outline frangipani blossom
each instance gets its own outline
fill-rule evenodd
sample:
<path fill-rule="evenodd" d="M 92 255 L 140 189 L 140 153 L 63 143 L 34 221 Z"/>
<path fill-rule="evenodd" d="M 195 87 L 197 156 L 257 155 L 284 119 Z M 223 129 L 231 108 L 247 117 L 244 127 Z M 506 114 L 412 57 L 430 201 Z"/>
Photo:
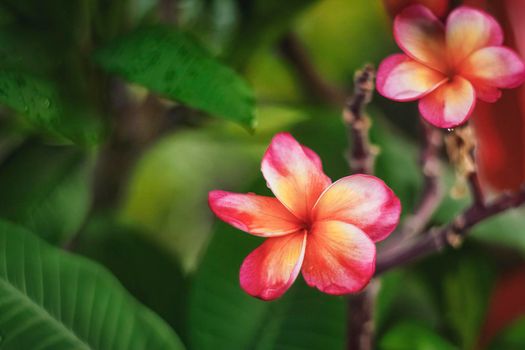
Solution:
<path fill-rule="evenodd" d="M 473 111 L 477 99 L 488 102 L 494 102 L 501 97 L 501 88 L 514 88 L 525 82 L 525 66 L 519 56 L 512 50 L 503 46 L 503 32 L 497 21 L 490 15 L 480 10 L 464 6 L 453 10 L 448 17 L 445 26 L 427 7 L 415 5 L 407 8 L 396 17 L 394 23 L 394 36 L 397 44 L 405 53 L 391 55 L 383 61 L 378 69 L 377 80 L 378 91 L 386 97 L 398 101 L 410 101 L 419 100 L 419 109 L 422 116 L 433 125 L 443 128 L 452 128 L 465 122 Z"/>
<path fill-rule="evenodd" d="M 329 294 L 340 295 L 359 291 L 367 285 L 375 270 L 376 249 L 374 243 L 387 237 L 398 224 L 401 207 L 398 199 L 389 187 L 376 177 L 365 175 L 354 175 L 343 178 L 334 183 L 324 174 L 319 156 L 312 150 L 298 143 L 290 134 L 280 133 L 274 137 L 262 160 L 262 173 L 276 198 L 261 196 L 253 194 L 240 194 L 222 191 L 209 192 L 209 206 L 219 218 L 237 228 L 256 236 L 265 237 L 266 241 L 246 257 L 240 269 L 240 285 L 249 294 L 267 301 L 278 298 L 289 288 L 301 272 L 307 284 Z"/>

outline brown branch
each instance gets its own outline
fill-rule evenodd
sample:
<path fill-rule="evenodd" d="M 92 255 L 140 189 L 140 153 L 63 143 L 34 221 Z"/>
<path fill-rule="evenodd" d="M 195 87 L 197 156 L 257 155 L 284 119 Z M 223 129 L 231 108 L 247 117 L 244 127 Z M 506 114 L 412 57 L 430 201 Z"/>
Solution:
<path fill-rule="evenodd" d="M 442 145 L 442 135 L 440 130 L 421 119 L 421 125 L 423 132 L 423 143 L 420 162 L 424 178 L 423 190 L 421 198 L 414 211 L 414 213 L 407 217 L 401 230 L 403 237 L 412 236 L 422 231 L 428 223 L 443 198 L 443 187 L 440 179 L 441 169 L 439 155 Z"/>
<path fill-rule="evenodd" d="M 354 79 L 354 94 L 345 105 L 343 112 L 343 121 L 347 130 L 349 145 L 353 145 L 348 151 L 347 157 L 352 173 L 374 174 L 374 167 L 375 153 L 369 139 L 370 120 L 365 114 L 366 105 L 371 101 L 374 89 L 375 70 L 371 65 L 366 65 L 363 69 L 356 72 Z M 348 302 L 347 350 L 373 350 L 374 330 L 373 315 L 375 301 L 379 286 L 378 281 L 372 281 L 361 293 L 349 297 Z"/>
<path fill-rule="evenodd" d="M 347 349 L 352 350 L 370 350 L 374 349 L 374 322 L 373 318 L 376 298 L 379 291 L 380 284 L 378 280 L 372 280 L 363 292 L 350 298 L 348 304 L 348 320 Z"/>
<path fill-rule="evenodd" d="M 390 269 L 416 260 L 442 250 L 446 247 L 458 247 L 462 242 L 468 233 L 470 229 L 482 221 L 510 209 L 518 207 L 525 203 L 525 188 L 519 192 L 512 195 L 505 195 L 489 204 L 481 206 L 475 202 L 466 210 L 454 219 L 452 223 L 440 228 L 432 228 L 424 234 L 407 241 L 401 245 L 385 251 L 378 256 L 376 268 L 376 276 Z"/>
<path fill-rule="evenodd" d="M 318 73 L 316 68 L 311 61 L 306 49 L 294 33 L 286 33 L 278 43 L 278 47 L 281 54 L 288 62 L 294 70 L 298 79 L 300 80 L 301 85 L 307 92 L 312 97 L 326 103 L 340 106 L 344 103 L 345 95 L 342 91 L 332 85 L 328 82 Z"/>
<path fill-rule="evenodd" d="M 373 174 L 374 164 L 376 153 L 369 140 L 369 131 L 371 124 L 370 120 L 365 114 L 365 107 L 371 101 L 374 89 L 374 83 L 375 73 L 374 68 L 370 65 L 366 65 L 363 69 L 356 72 L 354 79 L 354 95 L 348 100 L 343 111 L 343 121 L 346 127 L 349 141 L 352 145 L 348 152 L 347 157 L 352 173 Z"/>

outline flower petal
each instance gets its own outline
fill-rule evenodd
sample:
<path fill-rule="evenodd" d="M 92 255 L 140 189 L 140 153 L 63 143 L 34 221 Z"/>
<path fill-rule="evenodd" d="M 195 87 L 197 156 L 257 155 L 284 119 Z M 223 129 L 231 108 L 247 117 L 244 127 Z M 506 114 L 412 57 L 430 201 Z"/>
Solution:
<path fill-rule="evenodd" d="M 461 75 L 468 79 L 473 79 L 494 87 L 501 88 L 514 88 L 522 84 L 525 80 L 525 65 L 519 56 L 511 49 L 504 47 L 488 47 L 478 50 L 468 57 L 460 67 Z"/>
<path fill-rule="evenodd" d="M 447 69 L 447 63 L 445 57 L 445 30 L 443 25 L 439 19 L 426 7 L 419 5 L 414 5 L 405 9 L 395 18 L 394 25 L 394 36 L 396 41 L 399 46 L 407 55 L 420 62 L 432 68 L 445 73 Z"/>
<path fill-rule="evenodd" d="M 503 32 L 498 22 L 489 14 L 480 10 L 464 6 L 455 9 L 449 16 L 446 25 L 446 34 L 447 48 L 451 65 L 456 65 L 460 63 L 472 53 L 479 49 L 488 46 L 500 46 L 503 42 Z"/>
<path fill-rule="evenodd" d="M 323 171 L 322 161 L 318 154 L 316 153 L 311 149 L 306 146 L 302 145 L 301 145 L 304 152 L 309 159 L 322 171 Z"/>
<path fill-rule="evenodd" d="M 410 101 L 418 99 L 427 94 L 436 88 L 447 79 L 442 73 L 428 67 L 414 60 L 403 54 L 394 54 L 387 58 L 380 64 L 377 75 L 377 89 L 380 94 L 388 98 L 398 101 Z"/>
<path fill-rule="evenodd" d="M 313 160 L 312 151 L 305 153 L 304 149 L 289 133 L 280 133 L 275 136 L 270 145 L 263 158 L 262 165 L 262 171 L 269 187 L 280 201 L 293 213 L 298 217 L 302 219 L 307 219 L 311 209 L 324 189 L 330 185 L 331 181 L 323 172 L 318 161 Z"/>
<path fill-rule="evenodd" d="M 321 221 L 315 223 L 311 231 L 308 235 L 306 250 L 302 271 L 303 277 L 308 285 L 317 288 L 326 294 L 340 295 L 359 291 L 367 285 L 374 273 L 376 252 L 375 246 L 368 236 L 356 226 L 338 221 Z"/>
<path fill-rule="evenodd" d="M 482 82 L 477 81 L 472 78 L 470 81 L 474 87 L 476 94 L 477 98 L 485 102 L 493 103 L 497 101 L 501 97 L 502 93 L 500 89 L 487 85 Z"/>
<path fill-rule="evenodd" d="M 449 82 L 441 86 L 431 93 L 422 98 L 419 103 L 419 110 L 422 116 L 430 123 L 441 128 L 453 128 L 465 122 L 472 112 L 475 106 L 476 96 L 473 86 L 470 82 L 463 78 L 456 76 Z"/>
<path fill-rule="evenodd" d="M 282 237 L 269 238 L 262 245 L 257 248 L 247 256 L 242 265 L 240 271 L 240 283 L 242 288 L 249 294 L 255 297 L 265 300 L 272 300 L 279 297 L 293 284 L 299 273 L 304 258 L 306 239 L 306 232 L 301 232 L 287 235 Z"/>
<path fill-rule="evenodd" d="M 313 213 L 313 219 L 317 221 L 328 220 L 336 220 L 348 223 L 354 225 L 367 234 L 372 241 L 379 241 L 385 238 L 394 230 L 398 223 L 401 210 L 401 205 L 399 200 L 392 191 L 382 180 L 370 175 L 357 174 L 345 177 L 337 181 L 333 184 L 323 193 L 315 207 Z"/>
<path fill-rule="evenodd" d="M 268 197 L 251 194 L 240 194 L 223 191 L 210 191 L 208 199 L 210 208 L 220 219 L 239 229 L 257 236 L 268 237 L 283 235 L 301 230 L 301 221 L 291 213 L 275 198 Z"/>

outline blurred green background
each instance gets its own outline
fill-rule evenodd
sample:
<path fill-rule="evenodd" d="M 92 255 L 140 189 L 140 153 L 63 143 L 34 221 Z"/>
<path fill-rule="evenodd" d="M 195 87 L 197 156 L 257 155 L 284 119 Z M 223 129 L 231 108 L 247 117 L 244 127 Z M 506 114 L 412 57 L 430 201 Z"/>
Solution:
<path fill-rule="evenodd" d="M 261 157 L 273 134 L 286 130 L 321 155 L 326 173 L 334 180 L 349 173 L 344 155 L 348 140 L 340 117 L 343 100 L 351 91 L 354 71 L 370 61 L 376 65 L 396 48 L 391 35 L 391 22 L 380 0 L 0 0 L 0 349 L 343 349 L 346 341 L 346 298 L 325 295 L 306 287 L 301 278 L 281 300 L 268 303 L 249 297 L 238 286 L 238 271 L 243 258 L 262 241 L 216 221 L 207 207 L 208 190 L 268 193 L 259 170 Z M 525 219 L 521 210 L 515 210 L 478 225 L 463 247 L 382 275 L 375 319 L 378 349 L 525 349 L 525 319 L 518 315 L 496 332 L 490 327 L 489 309 L 502 310 L 523 297 L 522 286 L 503 301 L 496 298 L 498 287 L 522 273 L 525 254 Z M 405 215 L 416 205 L 423 181 L 418 163 L 418 116 L 414 104 L 398 104 L 376 95 L 369 109 L 373 122 L 371 140 L 381 148 L 375 171 L 400 197 Z M 431 223 L 446 223 L 468 203 L 468 198 L 451 198 L 449 189 L 455 184 L 454 172 L 444 164 L 447 193 Z"/>

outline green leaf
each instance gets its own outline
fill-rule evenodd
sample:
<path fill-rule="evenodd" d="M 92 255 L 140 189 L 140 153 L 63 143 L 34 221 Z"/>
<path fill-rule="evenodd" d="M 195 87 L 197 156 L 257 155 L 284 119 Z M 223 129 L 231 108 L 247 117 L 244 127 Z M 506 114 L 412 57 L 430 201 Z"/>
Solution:
<path fill-rule="evenodd" d="M 255 126 L 254 109 L 254 100 L 250 89 L 243 79 L 232 70 L 219 62 L 188 35 L 178 30 L 158 27 L 140 29 L 128 35 L 118 39 L 108 46 L 98 51 L 95 57 L 98 63 L 108 71 L 120 75 L 130 81 L 143 85 L 155 92 L 190 106 L 239 123 L 251 129 Z"/>
<path fill-rule="evenodd" d="M 97 144 L 102 136 L 102 127 L 99 119 L 89 108 L 66 100 L 57 85 L 50 80 L 25 72 L 13 70 L 0 70 L 0 102 L 21 115 L 33 126 L 51 135 L 64 141 L 72 141 L 88 145 Z"/>
<path fill-rule="evenodd" d="M 389 272 L 381 276 L 381 286 L 376 300 L 375 317 L 376 333 L 380 335 L 387 329 L 401 322 L 412 321 L 426 327 L 433 328 L 439 324 L 441 317 L 439 307 L 428 291 L 427 287 L 421 279 L 416 274 L 411 271 L 397 269 Z"/>
<path fill-rule="evenodd" d="M 524 216 L 525 211 L 522 207 L 505 212 L 483 222 L 472 229 L 472 237 L 496 246 L 499 246 L 516 250 L 525 256 L 525 214 Z"/>
<path fill-rule="evenodd" d="M 207 192 L 213 189 L 222 188 L 235 191 L 252 182 L 255 176 L 260 176 L 259 168 L 260 158 L 266 145 L 254 143 L 252 139 L 244 141 L 215 128 L 209 129 L 180 131 L 163 139 L 148 152 L 138 164 L 131 180 L 124 204 L 123 215 L 125 220 L 141 227 L 144 231 L 149 233 L 148 237 L 178 255 L 186 271 L 194 269 L 197 261 L 209 239 L 212 228 L 212 217 L 207 202 Z"/>
<path fill-rule="evenodd" d="M 47 245 L 26 231 L 4 222 L 0 222 L 0 330 L 2 334 L 1 348 L 6 350 L 39 349 L 59 350 L 64 349 L 183 349 L 182 345 L 173 331 L 154 314 L 131 298 L 113 277 L 104 269 L 88 260 L 65 253 Z"/>
<path fill-rule="evenodd" d="M 75 251 L 101 263 L 113 273 L 130 293 L 146 306 L 155 312 L 173 327 L 179 336 L 183 337 L 186 332 L 185 328 L 186 324 L 188 279 L 183 273 L 177 259 L 163 247 L 148 239 L 147 235 L 134 227 L 120 223 L 111 218 L 95 217 L 88 223 L 86 228 L 81 234 Z"/>
<path fill-rule="evenodd" d="M 487 307 L 497 271 L 497 267 L 495 258 L 475 245 L 465 245 L 460 251 L 450 250 L 440 255 L 429 258 L 418 265 L 417 270 L 420 276 L 425 282 L 427 290 L 433 294 L 443 315 L 443 327 L 447 329 L 462 349 L 472 349 L 476 341 L 486 314 Z"/>
<path fill-rule="evenodd" d="M 522 317 L 515 321 L 508 327 L 492 342 L 488 348 L 490 350 L 499 350 L 503 349 L 508 350 L 521 350 L 525 348 L 525 317 Z"/>
<path fill-rule="evenodd" d="M 426 350 L 457 350 L 458 348 L 452 345 L 433 331 L 433 330 L 415 323 L 402 323 L 390 330 L 381 340 L 379 344 L 379 350 L 405 350 L 409 349 Z"/>
<path fill-rule="evenodd" d="M 20 224 L 36 232 L 47 241 L 54 244 L 60 244 L 66 240 L 80 228 L 87 214 L 90 203 L 90 165 L 85 154 L 71 147 L 59 146 L 43 146 L 31 141 L 19 147 L 3 164 L 0 174 L 0 216 Z"/>

